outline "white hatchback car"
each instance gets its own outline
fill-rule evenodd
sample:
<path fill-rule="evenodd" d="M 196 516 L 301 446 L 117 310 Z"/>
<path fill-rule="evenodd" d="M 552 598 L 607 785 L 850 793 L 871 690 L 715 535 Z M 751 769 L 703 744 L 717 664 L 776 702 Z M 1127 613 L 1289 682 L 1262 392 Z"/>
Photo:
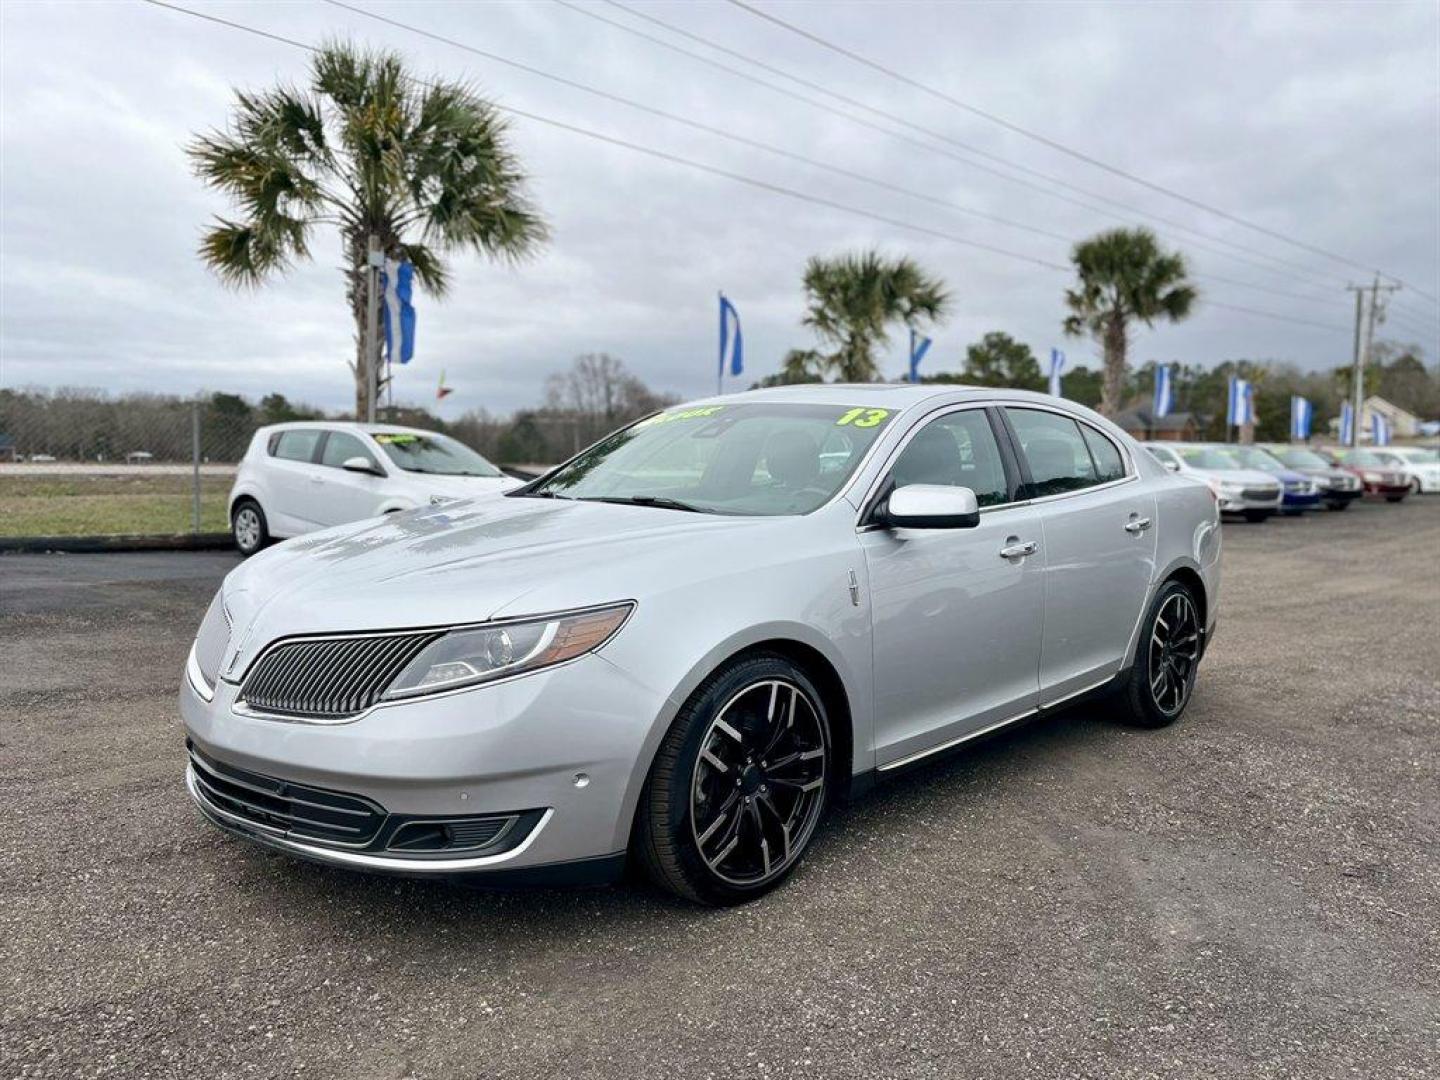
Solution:
<path fill-rule="evenodd" d="M 239 467 L 228 501 L 232 535 L 240 552 L 248 557 L 272 539 L 292 538 L 310 531 L 454 499 L 510 490 L 524 482 L 510 477 L 459 441 L 438 433 L 389 425 L 342 422 L 293 422 L 258 428 Z"/>

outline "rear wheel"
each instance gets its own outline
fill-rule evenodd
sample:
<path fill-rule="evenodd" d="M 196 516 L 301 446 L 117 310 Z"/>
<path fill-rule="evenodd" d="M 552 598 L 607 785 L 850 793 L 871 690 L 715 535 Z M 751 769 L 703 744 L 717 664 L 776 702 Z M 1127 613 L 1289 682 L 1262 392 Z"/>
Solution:
<path fill-rule="evenodd" d="M 709 905 L 732 905 L 755 899 L 779 884 L 801 859 L 824 812 L 829 792 L 831 741 L 827 713 L 815 687 L 797 666 L 779 655 L 763 654 L 732 662 L 707 679 L 684 705 L 661 746 L 641 797 L 633 840 L 636 853 L 653 882 L 679 895 Z"/>
<path fill-rule="evenodd" d="M 1137 650 L 1136 659 L 1124 696 L 1128 721 L 1138 726 L 1157 728 L 1174 723 L 1185 710 L 1192 694 L 1198 669 L 1202 632 L 1198 606 L 1188 587 L 1177 581 L 1170 581 L 1163 587 L 1152 603 L 1145 620 L 1146 634 Z"/>
<path fill-rule="evenodd" d="M 258 503 L 251 499 L 242 499 L 237 502 L 232 511 L 232 535 L 237 548 L 242 555 L 248 557 L 259 551 L 269 540 L 268 527 L 265 516 Z"/>

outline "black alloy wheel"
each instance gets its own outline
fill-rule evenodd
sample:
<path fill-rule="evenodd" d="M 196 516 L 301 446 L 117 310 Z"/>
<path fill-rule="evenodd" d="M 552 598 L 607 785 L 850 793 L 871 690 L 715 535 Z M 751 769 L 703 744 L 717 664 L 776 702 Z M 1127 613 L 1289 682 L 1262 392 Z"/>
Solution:
<path fill-rule="evenodd" d="M 658 754 L 637 815 L 636 847 L 653 880 L 669 890 L 706 904 L 735 904 L 756 898 L 779 883 L 798 863 L 822 818 L 830 793 L 831 737 L 824 703 L 804 673 L 784 657 L 764 655 L 741 659 L 707 679 L 682 709 Z"/>

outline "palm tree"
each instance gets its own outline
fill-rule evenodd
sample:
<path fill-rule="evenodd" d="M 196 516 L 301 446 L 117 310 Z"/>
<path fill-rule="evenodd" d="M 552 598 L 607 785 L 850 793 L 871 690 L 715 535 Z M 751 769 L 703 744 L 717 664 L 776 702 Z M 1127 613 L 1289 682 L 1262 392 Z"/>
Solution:
<path fill-rule="evenodd" d="M 186 148 L 198 176 L 237 204 L 240 219 L 217 218 L 201 239 L 200 256 L 229 286 L 255 286 L 310 255 L 313 230 L 320 224 L 339 228 L 348 298 L 356 329 L 356 418 L 366 414 L 368 386 L 364 355 L 368 246 L 374 237 L 384 255 L 411 262 L 421 287 L 436 297 L 445 293 L 449 276 L 441 253 L 470 249 L 513 262 L 534 252 L 548 235 L 545 224 L 525 194 L 526 177 L 508 142 L 507 126 L 492 106 L 462 82 L 421 81 L 407 74 L 401 56 L 334 42 L 315 53 L 308 90 L 283 86 L 257 92 L 237 91 L 229 128 L 196 137 Z"/>
<path fill-rule="evenodd" d="M 1087 331 L 1103 346 L 1105 368 L 1100 411 L 1113 416 L 1121 408 L 1126 379 L 1129 324 L 1136 318 L 1150 328 L 1158 318 L 1178 323 L 1189 315 L 1197 299 L 1197 290 L 1188 282 L 1186 261 L 1181 254 L 1163 252 L 1154 233 L 1145 228 L 1108 230 L 1076 245 L 1071 255 L 1077 276 L 1076 288 L 1066 290 L 1065 299 L 1071 313 L 1062 323 L 1066 334 L 1076 337 Z"/>
<path fill-rule="evenodd" d="M 939 322 L 949 313 L 950 297 L 939 280 L 929 277 L 908 256 L 889 261 L 875 251 L 829 259 L 811 257 L 803 279 L 809 303 L 804 323 L 815 330 L 822 339 L 836 346 L 836 352 L 824 357 L 824 366 L 844 382 L 869 382 L 879 377 L 874 350 L 888 340 L 887 329 L 895 321 L 918 329 L 921 322 Z"/>

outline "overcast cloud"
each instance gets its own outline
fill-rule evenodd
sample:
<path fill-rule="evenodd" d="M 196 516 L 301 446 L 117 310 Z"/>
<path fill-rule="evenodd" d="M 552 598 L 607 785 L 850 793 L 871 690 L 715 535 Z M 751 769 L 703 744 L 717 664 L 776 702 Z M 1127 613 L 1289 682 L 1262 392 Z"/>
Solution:
<path fill-rule="evenodd" d="M 1440 297 L 1440 6 L 1435 3 L 785 4 L 759 0 L 767 9 L 1017 123 L 1233 213 L 1388 272 Z M 86 386 L 117 390 L 277 392 L 334 409 L 354 402 L 345 362 L 353 351 L 334 235 L 317 235 L 316 260 L 254 294 L 225 290 L 194 258 L 201 227 L 226 204 L 191 177 L 180 144 L 226 118 L 233 89 L 306 79 L 302 51 L 141 3 L 7 3 L 0 20 L 0 386 Z M 652 386 L 690 397 L 714 391 L 717 289 L 731 296 L 744 318 L 748 380 L 774 371 L 787 348 L 808 344 L 799 279 L 807 256 L 870 246 L 912 255 L 953 288 L 957 315 L 937 333 L 926 369 L 958 369 L 965 345 L 998 328 L 1045 352 L 1062 344 L 1074 363 L 1095 362 L 1093 344 L 1061 339 L 1063 273 L 738 184 L 520 119 L 512 134 L 555 235 L 544 255 L 515 269 L 459 258 L 447 301 L 419 300 L 418 360 L 398 377 L 398 398 L 429 405 L 442 367 L 456 392 L 443 411 L 508 410 L 538 401 L 543 378 L 586 350 L 617 354 Z M 1057 153 L 827 52 L 725 3 L 637 4 L 641 9 L 767 62 L 1087 190 L 1305 267 L 1267 270 L 1213 254 L 1157 226 L 1204 273 L 1306 296 L 1302 300 L 1201 279 L 1207 298 L 1331 325 L 1303 326 L 1205 306 L 1187 324 L 1139 334 L 1134 356 L 1208 364 L 1229 358 L 1274 358 L 1317 369 L 1348 362 L 1353 301 L 1342 286 L 1363 272 L 1248 231 Z M 558 74 L 944 199 L 1078 238 L 1117 221 L 884 136 L 675 54 L 550 2 L 527 3 L 374 3 L 370 9 Z M 497 101 L 897 219 L 1063 264 L 1066 244 L 982 221 L 752 150 L 545 81 L 319 2 L 203 4 L 204 11 L 310 43 L 338 35 L 403 51 L 418 72 L 470 77 Z M 1423 343 L 1433 363 L 1440 305 L 1403 291 L 1385 335 Z M 885 371 L 903 372 L 903 344 L 896 336 Z M 595 12 L 666 35 L 603 3 Z"/>

